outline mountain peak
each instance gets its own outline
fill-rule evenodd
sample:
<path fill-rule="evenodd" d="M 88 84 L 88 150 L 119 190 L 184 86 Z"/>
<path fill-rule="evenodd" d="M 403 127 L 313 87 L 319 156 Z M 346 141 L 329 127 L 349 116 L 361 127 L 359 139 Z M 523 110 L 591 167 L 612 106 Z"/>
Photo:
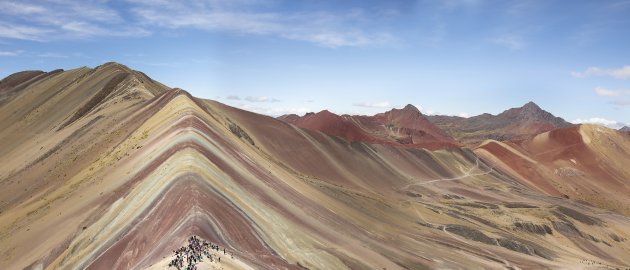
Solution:
<path fill-rule="evenodd" d="M 111 67 L 114 68 L 120 68 L 126 70 L 131 70 L 130 68 L 122 64 L 115 62 L 111 61 L 113 62 L 107 62 L 101 65 L 96 67 L 96 69 Z"/>
<path fill-rule="evenodd" d="M 397 109 L 395 108 L 380 114 L 389 115 L 393 114 L 398 115 L 404 115 L 413 116 L 422 115 L 422 114 L 418 108 L 413 105 L 409 104 L 406 105 L 406 106 L 401 109 Z"/>
<path fill-rule="evenodd" d="M 625 126 L 621 128 L 620 127 L 619 131 L 624 132 L 630 132 L 630 128 L 629 126 Z"/>
<path fill-rule="evenodd" d="M 521 108 L 523 109 L 538 110 L 542 110 L 537 104 L 532 101 L 527 102 L 529 103 L 524 104 Z"/>
<path fill-rule="evenodd" d="M 326 109 L 325 109 L 321 111 L 316 114 L 327 115 L 337 115 L 333 113 Z"/>
<path fill-rule="evenodd" d="M 540 118 L 545 116 L 549 113 L 544 110 L 535 103 L 531 101 L 518 108 L 514 108 L 506 111 L 513 115 L 520 115 L 521 117 L 530 118 Z"/>
<path fill-rule="evenodd" d="M 408 104 L 401 110 L 407 110 L 418 111 L 419 113 L 419 109 L 413 105 L 412 104 Z"/>

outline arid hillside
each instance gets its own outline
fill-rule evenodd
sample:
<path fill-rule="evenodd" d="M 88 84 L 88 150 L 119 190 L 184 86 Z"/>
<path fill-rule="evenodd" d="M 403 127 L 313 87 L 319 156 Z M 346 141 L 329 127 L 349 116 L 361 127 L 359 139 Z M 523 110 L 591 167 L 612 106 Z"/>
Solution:
<path fill-rule="evenodd" d="M 279 119 L 306 129 L 322 132 L 326 134 L 341 137 L 352 142 L 365 142 L 375 144 L 390 144 L 400 146 L 433 149 L 431 150 L 460 146 L 454 140 L 433 124 L 413 105 L 408 105 L 401 109 L 395 109 L 372 116 L 354 115 L 344 115 L 340 116 L 326 110 L 316 113 L 308 113 L 301 117 L 295 114 L 279 116 Z"/>
<path fill-rule="evenodd" d="M 203 261 L 203 269 L 572 269 L 630 268 L 630 222 L 627 191 L 630 184 L 630 138 L 615 130 L 587 125 L 548 130 L 530 139 L 503 142 L 487 140 L 474 148 L 462 147 L 410 107 L 367 118 L 338 116 L 325 112 L 298 125 L 192 96 L 182 89 L 171 89 L 138 72 L 113 62 L 98 67 L 46 72 L 28 71 L 12 75 L 0 81 L 0 264 L 2 269 L 167 269 L 175 251 L 194 235 L 227 249 L 219 262 Z M 322 129 L 330 128 L 341 133 L 331 134 Z M 303 124 L 319 128 L 299 128 Z"/>
<path fill-rule="evenodd" d="M 536 103 L 530 102 L 521 107 L 509 109 L 497 115 L 485 113 L 480 115 L 467 118 L 452 116 L 433 115 L 427 117 L 431 122 L 461 143 L 468 145 L 474 145 L 482 142 L 488 139 L 501 141 L 527 139 L 535 135 L 558 128 L 568 127 L 572 125 L 561 118 L 557 117 L 542 109 Z"/>

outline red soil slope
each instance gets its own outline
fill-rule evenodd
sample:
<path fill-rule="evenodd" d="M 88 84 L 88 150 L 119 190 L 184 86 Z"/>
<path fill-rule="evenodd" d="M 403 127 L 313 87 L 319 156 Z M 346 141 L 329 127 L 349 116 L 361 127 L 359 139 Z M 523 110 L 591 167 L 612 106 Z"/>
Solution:
<path fill-rule="evenodd" d="M 452 139 L 437 127 L 430 122 L 418 109 L 411 105 L 408 105 L 402 109 L 393 109 L 389 111 L 371 116 L 345 115 L 340 116 L 325 110 L 318 113 L 308 113 L 301 117 L 294 115 L 285 115 L 277 118 L 302 128 L 322 132 L 326 134 L 341 137 L 351 141 L 396 145 L 410 147 L 417 147 L 431 149 L 439 149 L 459 146 Z"/>
<path fill-rule="evenodd" d="M 528 184 L 550 195 L 567 197 L 585 201 L 597 206 L 621 212 L 630 215 L 630 198 L 626 195 L 630 193 L 630 175 L 625 164 L 630 156 L 630 138 L 614 130 L 599 126 L 591 125 L 580 125 L 566 128 L 557 129 L 538 135 L 531 139 L 506 143 L 501 143 L 490 141 L 481 144 L 476 150 L 480 155 L 488 154 Z"/>

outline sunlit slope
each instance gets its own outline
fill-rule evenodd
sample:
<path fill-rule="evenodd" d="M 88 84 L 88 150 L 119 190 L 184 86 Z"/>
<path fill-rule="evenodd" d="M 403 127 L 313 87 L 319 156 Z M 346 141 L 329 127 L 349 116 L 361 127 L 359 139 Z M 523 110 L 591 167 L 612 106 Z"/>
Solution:
<path fill-rule="evenodd" d="M 578 126 L 555 130 L 540 134 L 530 140 L 506 144 L 493 141 L 486 142 L 479 147 L 476 152 L 497 162 L 504 169 L 530 186 L 547 194 L 585 201 L 596 206 L 606 209 L 610 209 L 626 215 L 630 214 L 630 169 L 630 138 L 618 131 L 594 125 L 581 125 Z"/>
<path fill-rule="evenodd" d="M 197 99 L 182 90 L 170 89 L 118 64 L 107 64 L 94 70 L 87 68 L 56 73 L 16 90 L 16 86 L 7 87 L 13 94 L 0 107 L 2 120 L 0 167 L 0 259 L 7 269 L 37 268 L 54 269 L 154 269 L 166 266 L 170 255 L 193 234 L 225 247 L 234 257 L 224 257 L 220 266 L 229 269 L 405 269 L 485 267 L 556 268 L 584 267 L 586 259 L 613 266 L 628 266 L 630 219 L 551 194 L 523 180 L 517 169 L 496 162 L 489 152 L 459 148 L 432 151 L 381 144 L 358 143 L 299 128 L 276 119 L 243 111 L 212 101 Z M 36 117 L 26 118 L 36 108 L 47 108 Z M 518 157 L 531 160 L 526 153 Z"/>

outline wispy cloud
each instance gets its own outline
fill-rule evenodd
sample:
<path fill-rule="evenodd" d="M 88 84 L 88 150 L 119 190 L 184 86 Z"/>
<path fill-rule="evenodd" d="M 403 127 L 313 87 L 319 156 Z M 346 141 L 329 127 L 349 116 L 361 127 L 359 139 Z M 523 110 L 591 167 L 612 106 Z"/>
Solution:
<path fill-rule="evenodd" d="M 595 90 L 596 94 L 601 96 L 616 97 L 630 95 L 630 90 L 612 90 L 601 87 L 596 87 Z"/>
<path fill-rule="evenodd" d="M 13 24 L 0 21 L 0 38 L 8 38 L 25 40 L 29 40 L 38 41 L 43 39 L 43 37 L 53 32 L 54 31 L 41 27 L 34 27 L 23 25 Z"/>
<path fill-rule="evenodd" d="M 25 51 L 21 50 L 17 50 L 15 51 L 0 51 L 0 56 L 18 56 L 20 55 Z"/>
<path fill-rule="evenodd" d="M 571 72 L 571 76 L 578 78 L 582 78 L 594 76 L 600 76 L 611 77 L 619 79 L 625 79 L 630 78 L 630 66 L 628 65 L 618 68 L 610 68 L 590 67 L 585 70 L 586 71 L 576 72 L 577 71 Z"/>
<path fill-rule="evenodd" d="M 395 38 L 387 32 L 371 31 L 364 31 L 361 26 L 365 19 L 365 15 L 361 12 L 352 12 L 341 14 L 319 11 L 292 13 L 282 13 L 271 11 L 260 11 L 260 1 L 237 1 L 239 4 L 227 4 L 222 1 L 202 1 L 184 4 L 180 1 L 158 1 L 130 0 L 135 6 L 130 10 L 136 15 L 142 25 L 175 29 L 182 28 L 191 28 L 214 32 L 225 32 L 239 34 L 266 35 L 275 36 L 287 39 L 310 42 L 327 47 L 337 47 L 350 46 L 357 47 L 375 45 L 379 46 L 394 42 Z"/>
<path fill-rule="evenodd" d="M 192 29 L 241 35 L 262 35 L 312 43 L 325 47 L 359 47 L 393 45 L 397 40 L 390 32 L 378 30 L 369 18 L 373 14 L 361 9 L 334 11 L 304 11 L 286 12 L 272 2 L 261 0 L 249 0 L 227 1 L 223 0 L 191 1 L 160 0 L 156 1 L 140 0 L 126 0 L 125 12 L 115 8 L 109 1 L 95 0 L 78 1 L 66 0 L 37 0 L 26 3 L 14 0 L 2 0 L 0 4 L 0 38 L 5 38 L 40 41 L 64 39 L 87 39 L 99 37 L 141 37 L 166 29 Z"/>
<path fill-rule="evenodd" d="M 282 115 L 289 114 L 297 114 L 301 115 L 312 111 L 312 110 L 306 107 L 268 107 L 254 106 L 250 104 L 241 104 L 236 107 L 246 110 L 275 117 Z"/>
<path fill-rule="evenodd" d="M 353 104 L 353 106 L 371 108 L 390 108 L 393 106 L 387 101 L 382 101 L 378 102 L 358 102 Z"/>
<path fill-rule="evenodd" d="M 630 104 L 630 99 L 624 98 L 622 97 L 625 97 L 630 96 L 630 90 L 624 89 L 618 89 L 614 90 L 608 89 L 601 87 L 596 87 L 595 90 L 596 94 L 602 96 L 614 98 L 613 100 L 609 101 L 610 104 L 620 106 L 629 106 Z"/>
<path fill-rule="evenodd" d="M 520 50 L 525 48 L 528 44 L 524 41 L 522 37 L 513 35 L 505 35 L 507 36 L 502 36 L 492 39 L 492 42 L 499 45 L 503 46 L 511 50 Z"/>
<path fill-rule="evenodd" d="M 67 58 L 70 56 L 63 54 L 51 52 L 47 52 L 45 53 L 40 53 L 36 55 L 37 57 L 50 58 Z"/>
<path fill-rule="evenodd" d="M 39 41 L 43 41 L 59 39 L 70 39 L 100 37 L 133 36 L 145 36 L 149 34 L 147 30 L 126 22 L 115 9 L 110 7 L 107 1 L 95 1 L 91 0 L 81 1 L 68 1 L 64 0 L 50 1 L 39 0 L 27 3 L 9 0 L 0 2 L 0 38 L 6 38 Z"/>
<path fill-rule="evenodd" d="M 265 96 L 249 96 L 245 97 L 245 100 L 251 102 L 267 102 L 271 100 L 269 97 Z"/>
<path fill-rule="evenodd" d="M 231 100 L 240 100 L 241 98 L 239 96 L 235 95 L 230 95 L 226 97 L 226 99 Z"/>
<path fill-rule="evenodd" d="M 622 127 L 630 124 L 617 121 L 598 117 L 592 117 L 594 118 L 582 119 L 576 119 L 572 121 L 571 122 L 575 124 L 585 124 L 583 123 L 595 124 L 604 126 L 615 129 L 618 129 Z"/>

